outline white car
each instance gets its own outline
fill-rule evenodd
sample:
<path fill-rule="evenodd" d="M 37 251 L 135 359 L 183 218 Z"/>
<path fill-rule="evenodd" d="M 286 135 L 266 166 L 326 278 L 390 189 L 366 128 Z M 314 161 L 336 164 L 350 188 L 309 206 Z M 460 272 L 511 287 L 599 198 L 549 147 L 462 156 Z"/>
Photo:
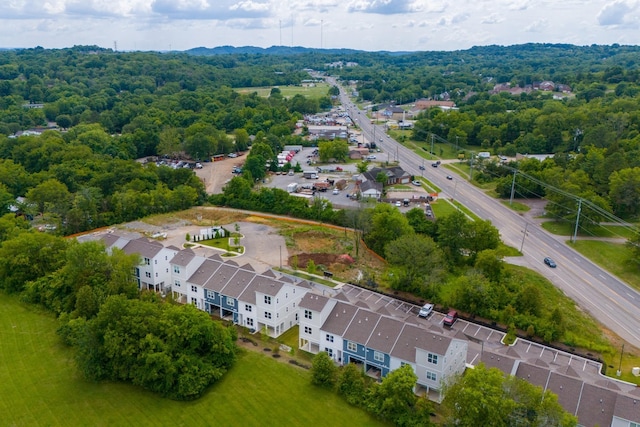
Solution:
<path fill-rule="evenodd" d="M 417 180 L 413 180 L 415 181 L 412 181 L 412 184 L 416 186 L 421 186 L 421 182 Z"/>
<path fill-rule="evenodd" d="M 434 305 L 430 303 L 427 303 L 421 308 L 418 314 L 419 317 L 423 317 L 425 318 L 429 316 L 432 312 L 434 307 Z"/>

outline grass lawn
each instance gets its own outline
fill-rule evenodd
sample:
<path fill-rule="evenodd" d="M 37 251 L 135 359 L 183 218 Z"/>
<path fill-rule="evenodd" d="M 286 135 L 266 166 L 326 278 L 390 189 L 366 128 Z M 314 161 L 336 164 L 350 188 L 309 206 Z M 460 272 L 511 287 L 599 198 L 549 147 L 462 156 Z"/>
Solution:
<path fill-rule="evenodd" d="M 291 86 L 278 86 L 283 97 L 290 98 L 298 94 L 311 98 L 320 98 L 324 96 L 328 96 L 329 84 L 319 83 L 313 87 Z M 270 95 L 272 87 L 254 87 L 236 88 L 235 91 L 244 94 L 249 94 L 255 92 L 262 97 L 267 97 Z"/>
<path fill-rule="evenodd" d="M 609 225 L 601 225 L 596 227 L 592 227 L 587 230 L 579 230 L 578 236 L 600 237 L 607 238 L 618 238 L 631 239 L 636 233 L 628 227 Z M 572 236 L 574 232 L 575 223 L 567 221 L 555 221 L 546 221 L 541 224 L 543 228 L 553 234 L 567 236 Z"/>
<path fill-rule="evenodd" d="M 530 209 L 530 207 L 522 203 L 516 202 L 508 203 L 510 202 L 506 200 L 502 200 L 501 203 L 511 209 L 517 212 L 528 212 Z"/>
<path fill-rule="evenodd" d="M 8 426 L 155 426 L 235 425 L 256 426 L 307 425 L 362 426 L 385 426 L 361 410 L 346 405 L 335 393 L 313 387 L 310 383 L 308 371 L 282 363 L 258 353 L 243 352 L 232 370 L 200 399 L 189 402 L 167 400 L 133 386 L 119 383 L 91 383 L 82 379 L 73 365 L 73 351 L 60 343 L 55 333 L 56 321 L 47 313 L 38 313 L 35 307 L 22 305 L 15 297 L 0 294 L 0 424 Z"/>

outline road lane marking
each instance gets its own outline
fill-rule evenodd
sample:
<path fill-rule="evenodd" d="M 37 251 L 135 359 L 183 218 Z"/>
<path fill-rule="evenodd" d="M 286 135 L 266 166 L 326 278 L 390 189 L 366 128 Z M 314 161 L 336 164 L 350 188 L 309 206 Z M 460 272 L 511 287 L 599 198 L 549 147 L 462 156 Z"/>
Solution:
<path fill-rule="evenodd" d="M 635 296 L 627 292 L 626 294 L 630 297 L 630 298 L 635 299 Z"/>

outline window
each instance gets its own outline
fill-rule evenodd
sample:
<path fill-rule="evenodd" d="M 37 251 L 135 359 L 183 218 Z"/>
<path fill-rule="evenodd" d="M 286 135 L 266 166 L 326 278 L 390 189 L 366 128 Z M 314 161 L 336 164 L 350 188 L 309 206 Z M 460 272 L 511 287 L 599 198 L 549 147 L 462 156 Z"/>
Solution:
<path fill-rule="evenodd" d="M 232 298 L 227 297 L 226 300 L 228 306 L 233 307 L 235 306 L 235 300 Z"/>
<path fill-rule="evenodd" d="M 298 322 L 298 313 L 295 313 L 295 321 Z"/>
<path fill-rule="evenodd" d="M 436 373 L 430 372 L 431 371 L 426 371 L 426 378 L 429 380 L 433 381 L 437 381 L 437 377 Z"/>
<path fill-rule="evenodd" d="M 151 273 L 149 272 L 145 272 L 145 276 L 148 278 L 151 278 Z"/>
<path fill-rule="evenodd" d="M 174 270 L 173 268 L 174 273 L 178 273 L 179 275 L 180 271 L 180 267 L 176 265 L 174 265 Z"/>
<path fill-rule="evenodd" d="M 333 358 L 333 349 L 329 348 L 325 348 L 325 352 L 329 355 L 329 357 Z"/>
<path fill-rule="evenodd" d="M 140 277 L 140 269 L 136 267 L 135 269 L 134 267 L 134 273 L 135 277 Z"/>
<path fill-rule="evenodd" d="M 253 319 L 252 318 L 248 318 L 247 320 L 246 318 L 246 322 L 247 326 L 253 327 L 254 323 Z"/>
<path fill-rule="evenodd" d="M 329 334 L 326 335 L 326 340 L 329 342 L 334 342 L 334 336 Z"/>
<path fill-rule="evenodd" d="M 213 291 L 207 290 L 206 293 L 207 298 L 211 299 L 215 299 L 215 293 Z"/>
<path fill-rule="evenodd" d="M 380 352 L 376 351 L 374 351 L 374 355 L 373 357 L 375 361 L 380 362 L 384 362 L 384 354 Z"/>
<path fill-rule="evenodd" d="M 192 304 L 197 306 L 197 299 L 192 297 L 191 300 L 191 302 Z"/>
<path fill-rule="evenodd" d="M 150 259 L 145 257 L 144 260 L 144 264 L 149 265 L 150 265 Z"/>
<path fill-rule="evenodd" d="M 310 319 L 311 321 L 312 317 L 312 312 L 309 310 L 305 310 L 304 312 L 304 316 L 306 319 Z"/>
<path fill-rule="evenodd" d="M 180 281 L 176 280 L 175 282 L 175 286 L 178 287 L 182 286 L 181 285 Z"/>
<path fill-rule="evenodd" d="M 271 298 L 270 296 L 266 296 L 265 295 L 264 300 L 265 303 L 270 305 L 271 303 Z"/>
<path fill-rule="evenodd" d="M 272 318 L 272 314 L 270 312 L 266 312 L 265 311 L 264 316 L 266 319 L 270 319 Z"/>
<path fill-rule="evenodd" d="M 191 287 L 191 291 L 194 292 L 198 293 L 197 292 L 197 286 L 193 285 Z"/>
<path fill-rule="evenodd" d="M 157 260 L 154 260 L 154 265 L 157 265 Z"/>
<path fill-rule="evenodd" d="M 156 271 L 155 275 L 156 279 L 158 277 L 158 273 Z"/>
<path fill-rule="evenodd" d="M 357 344 L 353 342 L 348 342 L 347 345 L 347 350 L 354 352 L 358 351 L 357 350 Z"/>
<path fill-rule="evenodd" d="M 252 311 L 252 306 L 247 304 L 246 306 L 245 304 L 245 311 L 250 312 Z"/>
<path fill-rule="evenodd" d="M 312 334 L 312 328 L 307 326 L 305 326 L 304 329 L 305 334 Z"/>
<path fill-rule="evenodd" d="M 436 364 L 438 363 L 438 355 L 430 353 L 428 353 L 428 357 L 427 360 L 429 363 Z"/>

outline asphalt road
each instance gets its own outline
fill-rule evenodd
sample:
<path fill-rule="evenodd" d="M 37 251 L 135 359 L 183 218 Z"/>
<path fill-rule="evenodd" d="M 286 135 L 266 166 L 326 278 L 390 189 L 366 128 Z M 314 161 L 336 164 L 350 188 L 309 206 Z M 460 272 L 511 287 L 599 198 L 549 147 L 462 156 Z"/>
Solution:
<path fill-rule="evenodd" d="M 386 152 L 395 153 L 404 170 L 415 175 L 423 175 L 441 189 L 440 197 L 453 197 L 480 217 L 489 220 L 498 228 L 505 243 L 518 249 L 522 248 L 523 256 L 518 263 L 537 271 L 547 278 L 572 299 L 583 309 L 630 344 L 640 349 L 640 293 L 578 253 L 565 243 L 566 237 L 551 235 L 537 225 L 527 222 L 524 218 L 495 199 L 488 196 L 459 176 L 442 167 L 434 168 L 420 157 L 385 134 L 383 126 L 376 126 L 375 134 L 376 142 Z M 358 122 L 365 136 L 371 140 L 374 134 L 374 128 L 363 111 L 359 112 L 341 87 L 341 101 L 353 117 L 359 117 Z M 553 258 L 558 266 L 554 269 L 547 267 L 542 260 L 547 256 Z M 447 180 L 445 175 L 452 175 L 455 179 Z M 423 165 L 427 166 L 423 172 L 418 168 Z"/>

